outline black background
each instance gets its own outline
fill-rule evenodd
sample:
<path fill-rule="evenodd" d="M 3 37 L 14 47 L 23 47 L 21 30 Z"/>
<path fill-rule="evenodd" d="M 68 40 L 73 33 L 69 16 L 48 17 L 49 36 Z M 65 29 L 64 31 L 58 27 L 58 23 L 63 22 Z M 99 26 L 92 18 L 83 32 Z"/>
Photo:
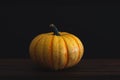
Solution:
<path fill-rule="evenodd" d="M 31 40 L 37 35 L 41 33 L 49 32 L 51 29 L 49 28 L 49 24 L 53 23 L 57 26 L 60 31 L 65 31 L 71 33 L 72 33 L 80 38 L 84 45 L 85 49 L 84 57 L 82 58 L 120 58 L 120 46 L 119 48 L 120 42 L 119 36 L 120 32 L 119 28 L 120 26 L 120 7 L 118 3 L 81 3 L 73 0 L 73 1 L 64 1 L 58 0 L 60 1 L 26 1 L 10 2 L 12 1 L 6 2 L 1 2 L 0 5 L 0 54 L 0 58 L 29 58 L 29 53 L 28 51 Z"/>

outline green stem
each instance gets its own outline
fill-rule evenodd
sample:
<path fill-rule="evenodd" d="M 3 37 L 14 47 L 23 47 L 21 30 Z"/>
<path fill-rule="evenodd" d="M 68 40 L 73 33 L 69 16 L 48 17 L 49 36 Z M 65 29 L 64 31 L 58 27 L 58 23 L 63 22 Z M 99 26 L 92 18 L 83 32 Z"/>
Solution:
<path fill-rule="evenodd" d="M 55 35 L 60 36 L 60 34 L 57 28 L 54 24 L 50 24 L 50 27 L 52 27 L 54 34 Z"/>

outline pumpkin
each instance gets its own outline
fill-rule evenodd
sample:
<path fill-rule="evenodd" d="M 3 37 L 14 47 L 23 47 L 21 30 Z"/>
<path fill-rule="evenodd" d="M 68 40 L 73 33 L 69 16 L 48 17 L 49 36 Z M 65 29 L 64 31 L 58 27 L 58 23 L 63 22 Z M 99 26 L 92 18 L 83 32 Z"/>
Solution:
<path fill-rule="evenodd" d="M 53 32 L 45 33 L 40 34 L 33 39 L 30 44 L 29 50 L 31 59 L 36 63 L 41 65 L 42 66 L 47 68 L 56 70 L 68 68 L 76 65 L 77 64 L 78 64 L 82 57 L 84 52 L 84 48 L 82 43 L 80 39 L 74 35 L 70 33 L 66 32 L 59 32 L 55 25 L 53 24 L 50 25 L 50 26 L 53 30 Z"/>

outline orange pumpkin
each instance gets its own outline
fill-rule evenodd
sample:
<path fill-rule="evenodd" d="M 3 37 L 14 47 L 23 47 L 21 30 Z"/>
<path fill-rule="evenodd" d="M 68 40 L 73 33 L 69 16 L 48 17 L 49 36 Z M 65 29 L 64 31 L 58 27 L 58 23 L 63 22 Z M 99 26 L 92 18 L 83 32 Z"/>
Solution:
<path fill-rule="evenodd" d="M 35 37 L 32 41 L 30 45 L 29 52 L 30 52 L 30 56 L 35 63 L 36 61 L 36 63 L 48 68 L 56 70 L 61 69 L 67 68 L 71 67 L 75 65 L 80 61 L 82 57 L 84 52 L 84 48 L 82 43 L 79 38 L 74 35 L 67 32 L 59 32 L 55 26 L 56 25 L 51 24 L 50 26 L 53 28 L 53 32 L 45 33 L 39 35 Z"/>

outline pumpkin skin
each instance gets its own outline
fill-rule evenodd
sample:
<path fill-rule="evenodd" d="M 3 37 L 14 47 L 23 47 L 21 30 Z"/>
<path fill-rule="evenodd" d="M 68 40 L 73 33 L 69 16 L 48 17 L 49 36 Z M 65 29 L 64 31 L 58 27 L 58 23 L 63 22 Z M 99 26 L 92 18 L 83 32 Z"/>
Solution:
<path fill-rule="evenodd" d="M 84 52 L 84 48 L 82 43 L 80 39 L 74 35 L 66 32 L 59 32 L 60 35 L 59 36 L 54 34 L 53 32 L 48 32 L 50 33 L 44 33 L 37 36 L 31 41 L 29 49 L 31 59 L 36 63 L 41 65 L 42 66 L 52 69 L 57 70 L 71 67 L 77 64 L 78 64 L 82 57 Z"/>

